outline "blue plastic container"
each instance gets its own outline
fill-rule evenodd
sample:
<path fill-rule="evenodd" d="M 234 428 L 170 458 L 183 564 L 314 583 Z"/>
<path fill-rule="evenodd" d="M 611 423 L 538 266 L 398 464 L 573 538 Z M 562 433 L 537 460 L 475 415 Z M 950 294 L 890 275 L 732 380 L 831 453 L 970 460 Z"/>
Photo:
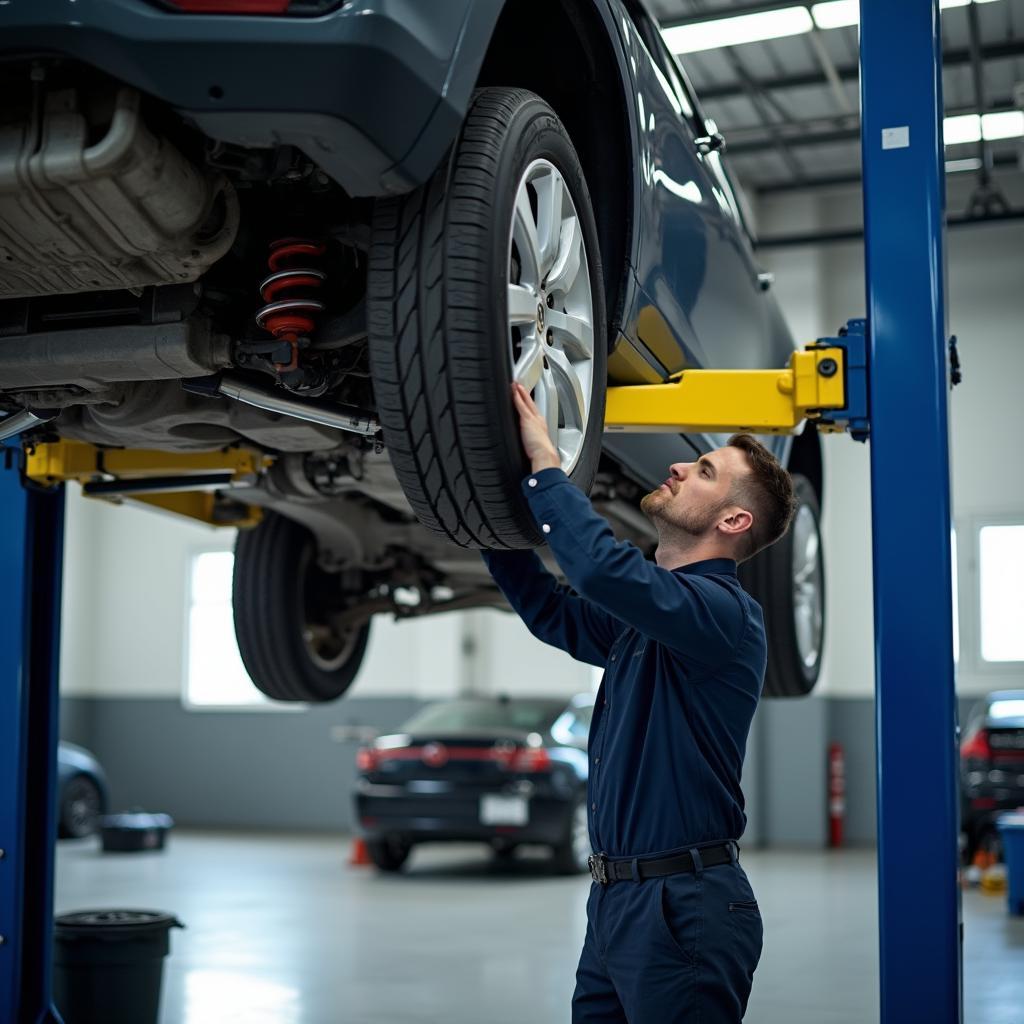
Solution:
<path fill-rule="evenodd" d="M 1001 836 L 1007 873 L 1008 891 L 1008 908 L 1011 915 L 1024 916 L 1024 812 L 1019 811 L 1002 815 L 997 819 L 996 824 Z"/>

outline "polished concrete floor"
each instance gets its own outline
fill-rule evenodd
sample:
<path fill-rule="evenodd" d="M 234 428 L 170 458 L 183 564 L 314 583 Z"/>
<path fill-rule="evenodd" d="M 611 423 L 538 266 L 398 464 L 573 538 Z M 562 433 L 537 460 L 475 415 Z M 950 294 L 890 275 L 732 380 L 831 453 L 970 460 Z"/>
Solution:
<path fill-rule="evenodd" d="M 508 867 L 495 865 L 480 846 L 425 847 L 415 851 L 406 872 L 394 877 L 347 865 L 350 843 L 345 837 L 177 831 L 163 852 L 103 855 L 96 839 L 59 844 L 55 911 L 101 908 L 159 909 L 175 913 L 187 927 L 172 934 L 172 952 L 166 962 L 161 1024 L 542 1024 L 568 1021 L 574 971 L 582 940 L 589 878 L 554 877 L 540 856 L 524 856 Z M 767 939 L 746 1019 L 755 1024 L 869 1024 L 877 1019 L 878 960 L 874 854 L 869 850 L 833 853 L 745 851 L 742 858 L 762 907 Z M 966 1024 L 1020 1024 L 1024 1019 L 1024 919 L 1008 919 L 1004 898 L 974 890 L 964 893 Z"/>

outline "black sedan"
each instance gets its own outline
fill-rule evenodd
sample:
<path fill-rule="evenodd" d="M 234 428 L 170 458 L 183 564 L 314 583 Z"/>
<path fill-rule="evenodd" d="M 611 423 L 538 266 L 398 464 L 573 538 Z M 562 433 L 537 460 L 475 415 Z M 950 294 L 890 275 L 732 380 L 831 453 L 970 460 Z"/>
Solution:
<path fill-rule="evenodd" d="M 994 823 L 999 814 L 1024 805 L 1024 690 L 1005 690 L 989 693 L 968 719 L 960 747 L 961 807 L 961 826 L 966 838 L 966 857 L 972 859 L 975 851 L 986 842 L 987 836 L 995 832 Z"/>
<path fill-rule="evenodd" d="M 594 697 L 583 693 L 568 701 L 548 698 L 489 698 L 459 699 L 430 705 L 410 719 L 398 734 L 381 736 L 357 754 L 356 812 L 371 860 L 383 871 L 400 871 L 415 844 L 430 841 L 480 841 L 489 844 L 499 856 L 510 856 L 521 843 L 549 845 L 556 870 L 566 873 L 585 872 L 590 849 L 586 815 L 587 741 Z"/>

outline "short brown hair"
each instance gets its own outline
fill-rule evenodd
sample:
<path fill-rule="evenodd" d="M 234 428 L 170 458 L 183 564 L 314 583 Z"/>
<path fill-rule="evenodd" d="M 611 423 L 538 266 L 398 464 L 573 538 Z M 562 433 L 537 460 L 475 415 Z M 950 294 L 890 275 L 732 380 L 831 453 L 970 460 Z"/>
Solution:
<path fill-rule="evenodd" d="M 728 445 L 745 451 L 751 474 L 738 482 L 734 493 L 737 501 L 748 506 L 748 510 L 753 514 L 753 524 L 749 533 L 745 551 L 738 560 L 745 561 L 781 538 L 789 527 L 795 513 L 797 503 L 792 478 L 770 451 L 750 434 L 736 434 L 729 438 Z"/>

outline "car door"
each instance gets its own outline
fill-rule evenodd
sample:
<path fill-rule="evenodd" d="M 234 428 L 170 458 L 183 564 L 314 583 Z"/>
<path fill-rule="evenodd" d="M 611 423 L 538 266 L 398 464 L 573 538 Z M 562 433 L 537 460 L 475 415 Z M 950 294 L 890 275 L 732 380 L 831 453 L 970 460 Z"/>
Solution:
<path fill-rule="evenodd" d="M 638 284 L 637 300 L 623 325 L 628 335 L 645 346 L 669 374 L 691 366 L 734 368 L 778 365 L 769 308 L 738 203 L 715 140 L 677 62 L 663 42 L 659 28 L 638 0 L 616 0 L 623 43 L 633 76 L 638 131 L 637 176 L 637 239 L 632 267 Z"/>

